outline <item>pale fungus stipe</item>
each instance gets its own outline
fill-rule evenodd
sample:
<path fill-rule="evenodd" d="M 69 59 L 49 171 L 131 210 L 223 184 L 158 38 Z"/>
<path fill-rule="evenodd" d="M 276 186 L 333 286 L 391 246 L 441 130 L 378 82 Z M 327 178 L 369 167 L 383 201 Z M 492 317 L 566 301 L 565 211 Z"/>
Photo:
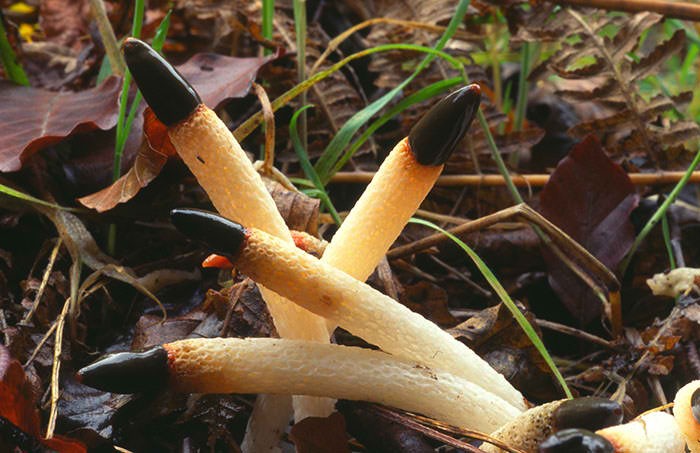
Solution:
<path fill-rule="evenodd" d="M 700 379 L 687 384 L 678 391 L 674 400 L 673 413 L 679 428 L 682 433 L 691 452 L 696 453 L 700 453 Z"/>
<path fill-rule="evenodd" d="M 652 412 L 641 416 L 627 423 L 610 427 L 596 431 L 596 434 L 605 438 L 612 444 L 615 452 L 624 453 L 683 453 L 685 448 L 685 441 L 673 416 L 664 412 Z"/>
<path fill-rule="evenodd" d="M 537 451 L 538 447 L 547 437 L 560 430 L 571 428 L 586 429 L 590 431 L 618 424 L 622 421 L 623 413 L 621 406 L 617 403 L 606 398 L 590 397 L 583 397 L 570 400 L 564 399 L 543 404 L 532 408 L 524 412 L 514 419 L 491 434 L 493 438 L 526 451 Z M 480 447 L 484 452 L 491 453 L 502 452 L 504 451 L 492 445 L 485 444 Z"/>
<path fill-rule="evenodd" d="M 367 278 L 437 179 L 443 164 L 468 128 L 478 108 L 480 93 L 477 85 L 469 85 L 444 99 L 413 129 L 409 139 L 400 142 L 380 170 L 372 189 L 349 218 L 348 226 L 341 229 L 339 239 L 333 242 L 327 259 L 337 267 L 362 280 Z M 208 193 L 217 209 L 225 216 L 265 230 L 286 239 L 288 234 L 264 188 L 238 144 L 214 113 L 202 105 L 193 89 L 168 65 L 143 43 L 129 39 L 126 46 L 127 60 L 132 59 L 136 70 L 135 78 L 150 105 L 161 120 L 170 126 L 169 136 L 178 151 Z M 297 404 L 297 419 L 307 414 L 324 415 L 329 408 L 304 408 Z M 277 325 L 279 316 L 289 316 L 283 309 L 270 307 Z M 304 329 L 306 339 L 319 339 L 315 329 Z M 385 226 L 375 222 L 377 213 L 389 220 Z M 255 189 L 241 201 L 241 189 L 253 187 Z M 287 329 L 278 327 L 278 331 L 285 337 L 300 337 L 294 333 L 286 334 Z M 371 225 L 367 235 L 356 234 Z M 243 180 L 236 187 L 232 187 L 231 181 Z M 232 192 L 236 198 L 235 206 L 231 206 Z M 257 209 L 257 202 L 263 202 L 263 209 Z M 272 298 L 275 306 L 274 295 L 266 295 L 266 300 Z M 184 98 L 183 102 L 177 102 L 177 98 Z M 284 324 L 299 325 L 293 322 Z"/>
<path fill-rule="evenodd" d="M 671 297 L 676 297 L 688 294 L 692 290 L 699 291 L 698 286 L 696 282 L 700 281 L 700 269 L 684 267 L 674 269 L 666 273 L 660 273 L 656 274 L 651 278 L 647 280 L 647 284 L 655 295 L 661 295 Z"/>
<path fill-rule="evenodd" d="M 179 230 L 193 239 L 205 243 L 217 253 L 228 257 L 237 268 L 254 280 L 295 302 L 312 312 L 335 322 L 345 329 L 393 355 L 417 362 L 434 369 L 440 369 L 470 381 L 501 398 L 504 405 L 510 405 L 520 411 L 526 409 L 526 403 L 521 394 L 508 383 L 506 379 L 470 349 L 433 323 L 382 293 L 296 248 L 262 231 L 252 228 L 247 229 L 216 214 L 198 210 L 181 209 L 171 212 L 171 220 Z"/>
<path fill-rule="evenodd" d="M 375 402 L 425 415 L 453 425 L 489 432 L 516 416 L 520 412 L 489 392 L 470 382 L 445 372 L 428 368 L 415 362 L 398 358 L 380 351 L 296 340 L 264 338 L 248 339 L 221 338 L 180 340 L 142 353 L 122 353 L 108 356 L 81 370 L 79 376 L 84 384 L 108 391 L 133 393 L 167 385 L 177 391 L 195 393 L 259 393 L 312 395 Z M 142 372 L 145 367 L 157 371 L 146 375 Z"/>
<path fill-rule="evenodd" d="M 206 192 L 217 211 L 227 218 L 254 225 L 292 244 L 292 238 L 275 204 L 249 159 L 226 126 L 213 111 L 203 105 L 197 93 L 182 76 L 147 44 L 136 39 L 128 38 L 123 47 L 126 62 L 141 92 L 158 119 L 168 127 L 168 135 L 179 155 L 190 169 Z M 278 332 L 283 337 L 328 342 L 325 321 L 261 286 L 261 292 L 271 314 Z M 304 398 L 294 400 L 296 418 L 301 419 L 307 416 L 327 416 L 334 410 L 334 401 Z M 270 403 L 267 410 L 286 411 L 287 405 Z M 267 414 L 269 420 L 284 418 L 279 414 Z M 255 425 L 262 431 L 268 428 L 263 425 Z"/>

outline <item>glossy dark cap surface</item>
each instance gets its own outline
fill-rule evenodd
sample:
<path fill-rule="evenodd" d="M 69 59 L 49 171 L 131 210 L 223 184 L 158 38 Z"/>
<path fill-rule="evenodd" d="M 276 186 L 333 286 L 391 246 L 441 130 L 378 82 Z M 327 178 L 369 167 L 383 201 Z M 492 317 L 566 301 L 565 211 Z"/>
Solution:
<path fill-rule="evenodd" d="M 196 209 L 176 209 L 171 211 L 171 222 L 179 231 L 193 240 L 204 244 L 217 254 L 227 257 L 233 262 L 236 256 L 246 242 L 247 231 L 243 226 L 212 212 Z"/>
<path fill-rule="evenodd" d="M 182 77 L 178 71 L 153 49 L 147 44 L 137 39 L 127 38 L 122 47 L 123 54 L 130 71 L 143 96 L 155 114 L 161 122 L 169 126 L 188 118 L 201 103 L 200 97 L 188 82 Z"/>
<path fill-rule="evenodd" d="M 431 108 L 418 122 L 412 129 L 409 135 L 409 144 L 418 162 L 423 165 L 437 166 L 445 163 L 452 153 L 459 142 L 467 131 L 478 111 L 481 98 L 481 91 L 478 85 L 470 84 L 448 95 Z"/>
<path fill-rule="evenodd" d="M 85 385 L 108 392 L 128 394 L 152 391 L 165 386 L 168 380 L 168 360 L 167 351 L 161 347 L 156 348 L 143 352 L 126 352 L 108 355 L 85 367 L 78 371 L 77 379 Z"/>
<path fill-rule="evenodd" d="M 580 428 L 595 431 L 610 426 L 616 425 L 622 423 L 623 411 L 619 403 L 610 400 L 606 398 L 592 397 L 582 397 L 563 402 L 555 411 L 553 415 L 554 419 L 554 423 L 557 429 L 576 428 Z"/>
<path fill-rule="evenodd" d="M 592 432 L 580 429 L 567 429 L 554 434 L 543 441 L 540 445 L 539 452 L 542 453 L 614 453 L 614 447 L 607 439 Z"/>

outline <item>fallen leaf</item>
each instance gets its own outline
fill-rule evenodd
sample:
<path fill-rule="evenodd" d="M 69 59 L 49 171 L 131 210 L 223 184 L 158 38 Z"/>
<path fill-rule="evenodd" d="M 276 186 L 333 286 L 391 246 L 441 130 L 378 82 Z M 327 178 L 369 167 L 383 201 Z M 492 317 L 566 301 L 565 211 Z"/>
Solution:
<path fill-rule="evenodd" d="M 640 201 L 626 172 L 607 157 L 599 141 L 592 135 L 575 146 L 567 157 L 560 162 L 540 195 L 542 214 L 585 248 L 610 269 L 615 269 L 630 247 L 634 239 L 634 228 L 629 219 L 630 214 Z M 599 300 L 585 283 L 549 251 L 545 249 L 544 256 L 549 272 L 549 282 L 569 311 L 583 326 L 600 315 L 602 307 Z"/>
<path fill-rule="evenodd" d="M 6 81 L 0 81 L 0 97 L 3 101 L 0 105 L 0 172 L 19 171 L 24 160 L 40 149 L 59 142 L 68 136 L 97 129 L 105 130 L 114 127 L 117 121 L 118 94 L 120 87 L 120 79 L 110 78 L 98 87 L 79 92 L 56 92 L 28 87 L 22 87 Z"/>
<path fill-rule="evenodd" d="M 297 453 L 337 453 L 350 452 L 346 430 L 344 416 L 337 412 L 335 412 L 328 417 L 308 417 L 293 426 L 290 433 L 290 439 L 294 442 Z"/>
<path fill-rule="evenodd" d="M 8 349 L 0 344 L 0 417 L 8 421 L 24 433 L 35 438 L 48 447 L 60 453 L 82 453 L 88 450 L 80 443 L 65 437 L 57 436 L 51 439 L 42 439 L 39 415 L 37 408 L 37 398 L 30 383 L 27 379 L 21 365 L 16 359 L 12 358 Z"/>
<path fill-rule="evenodd" d="M 40 3 L 39 16 L 39 23 L 43 32 L 50 41 L 69 47 L 78 48 L 82 48 L 85 44 L 84 36 L 89 34 L 89 21 L 92 16 L 88 2 L 85 0 L 44 0 Z"/>
<path fill-rule="evenodd" d="M 99 212 L 103 212 L 111 209 L 118 204 L 126 202 L 135 196 L 139 190 L 147 185 L 158 175 L 170 156 L 175 155 L 175 150 L 167 135 L 167 127 L 157 119 L 151 110 L 147 108 L 144 113 L 144 123 L 143 127 L 145 138 L 142 142 L 133 165 L 127 172 L 111 185 L 97 192 L 78 199 L 80 203 L 89 208 L 93 208 Z"/>
<path fill-rule="evenodd" d="M 315 236 L 318 231 L 318 222 L 320 200 L 309 197 L 301 192 L 290 190 L 274 180 L 264 177 L 263 180 L 287 226 L 291 230 L 303 231 Z"/>
<path fill-rule="evenodd" d="M 103 212 L 131 199 L 158 175 L 169 157 L 177 154 L 167 135 L 167 127 L 158 120 L 149 108 L 145 108 L 143 115 L 143 129 L 134 126 L 132 133 L 139 133 L 143 130 L 147 143 L 142 142 L 132 168 L 112 185 L 95 193 L 82 197 L 78 201 L 85 206 Z M 228 99 L 245 96 L 249 90 L 260 66 L 268 62 L 271 58 L 237 58 L 209 53 L 202 53 L 194 56 L 184 64 L 177 67 L 183 76 L 194 86 L 204 103 L 214 109 Z M 125 150 L 125 155 L 130 154 Z M 304 210 L 299 215 L 303 216 Z"/>

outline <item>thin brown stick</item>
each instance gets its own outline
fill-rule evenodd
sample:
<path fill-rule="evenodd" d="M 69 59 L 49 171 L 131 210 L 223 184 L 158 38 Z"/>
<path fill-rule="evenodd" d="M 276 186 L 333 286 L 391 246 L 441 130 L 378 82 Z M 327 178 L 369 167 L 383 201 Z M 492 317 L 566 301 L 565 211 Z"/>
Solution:
<path fill-rule="evenodd" d="M 118 45 L 117 40 L 106 12 L 103 0 L 89 0 L 89 4 L 97 25 L 113 74 L 121 77 L 125 72 L 125 64 Z"/>
<path fill-rule="evenodd" d="M 493 174 L 481 175 L 470 175 L 461 174 L 457 175 L 443 175 L 438 178 L 436 185 L 447 187 L 474 186 L 505 186 L 504 178 L 500 175 Z M 675 171 L 663 171 L 652 173 L 629 173 L 628 176 L 634 185 L 660 185 L 677 183 L 683 176 L 685 172 Z M 338 172 L 331 178 L 331 182 L 338 183 L 369 183 L 374 176 L 375 172 Z M 526 174 L 524 175 L 512 175 L 511 177 L 515 185 L 521 187 L 540 187 L 545 185 L 550 178 L 550 174 Z M 692 173 L 689 182 L 700 182 L 700 171 Z"/>
<path fill-rule="evenodd" d="M 52 368 L 50 390 L 51 396 L 50 400 L 51 404 L 50 411 L 49 420 L 47 424 L 46 438 L 52 438 L 54 433 L 57 418 L 59 393 L 59 377 L 61 361 L 61 354 L 65 319 L 69 310 L 71 298 L 68 298 L 64 304 L 63 308 L 56 321 L 56 331 L 54 343 L 53 366 Z"/>
<path fill-rule="evenodd" d="M 265 147 L 264 160 L 262 166 L 263 174 L 271 174 L 275 156 L 275 128 L 274 113 L 265 89 L 260 85 L 254 82 L 252 85 L 261 105 L 265 122 Z"/>
<path fill-rule="evenodd" d="M 62 244 L 61 238 L 58 238 L 55 245 L 52 250 L 49 260 L 44 273 L 38 290 L 36 294 L 35 299 L 30 310 L 21 322 L 23 324 L 28 324 L 38 307 L 43 295 L 51 274 L 60 248 Z"/>
<path fill-rule="evenodd" d="M 536 319 L 536 324 L 541 327 L 571 336 L 594 343 L 609 349 L 615 349 L 615 344 L 612 342 L 597 336 L 573 327 L 541 319 Z"/>
<path fill-rule="evenodd" d="M 686 20 L 696 21 L 700 21 L 700 4 L 684 2 L 657 0 L 558 0 L 554 3 L 576 6 L 590 7 L 614 11 L 621 11 L 634 13 L 647 11 L 657 13 L 668 17 Z"/>

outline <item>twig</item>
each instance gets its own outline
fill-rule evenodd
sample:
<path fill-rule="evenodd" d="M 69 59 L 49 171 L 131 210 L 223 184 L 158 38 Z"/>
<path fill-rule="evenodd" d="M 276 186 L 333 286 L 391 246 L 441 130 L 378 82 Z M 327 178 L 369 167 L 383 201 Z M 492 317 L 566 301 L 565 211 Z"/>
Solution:
<path fill-rule="evenodd" d="M 59 397 L 59 375 L 61 362 L 60 358 L 62 347 L 63 334 L 66 316 L 70 306 L 71 298 L 68 298 L 64 304 L 63 308 L 56 322 L 56 334 L 54 343 L 53 366 L 51 376 L 51 383 L 50 387 L 51 393 L 51 406 L 49 420 L 47 425 L 46 438 L 52 438 L 56 423 L 58 409 L 57 405 Z"/>
<path fill-rule="evenodd" d="M 107 16 L 103 0 L 89 0 L 90 7 L 98 28 L 113 74 L 117 76 L 122 76 L 125 72 L 125 64 L 120 52 L 116 37 Z"/>
<path fill-rule="evenodd" d="M 62 244 L 61 238 L 58 238 L 56 244 L 52 250 L 48 263 L 31 309 L 22 320 L 20 324 L 28 324 L 39 305 L 55 263 L 59 250 Z"/>
<path fill-rule="evenodd" d="M 648 11 L 657 13 L 668 17 L 686 20 L 696 21 L 700 21 L 700 4 L 684 2 L 657 0 L 559 0 L 554 3 L 567 5 L 598 8 L 607 10 L 631 12 L 635 13 Z"/>
<path fill-rule="evenodd" d="M 447 187 L 470 186 L 505 186 L 505 181 L 503 176 L 495 174 L 474 175 L 458 174 L 456 175 L 443 175 L 437 180 L 436 185 Z M 662 171 L 653 173 L 629 173 L 628 176 L 634 185 L 660 185 L 678 183 L 686 172 L 676 171 Z M 373 177 L 375 172 L 337 172 L 329 181 L 336 183 L 369 183 Z M 514 185 L 521 187 L 540 187 L 546 184 L 550 178 L 550 174 L 527 174 L 523 175 L 511 175 Z M 688 182 L 700 183 L 700 171 L 692 173 Z"/>
<path fill-rule="evenodd" d="M 253 83 L 253 87 L 260 102 L 265 121 L 265 145 L 264 158 L 262 166 L 262 172 L 267 175 L 271 175 L 275 156 L 275 126 L 274 113 L 265 89 L 260 85 L 256 83 Z"/>
<path fill-rule="evenodd" d="M 536 324 L 541 327 L 561 333 L 594 343 L 609 349 L 615 349 L 614 343 L 597 336 L 573 327 L 541 319 L 536 319 Z"/>

